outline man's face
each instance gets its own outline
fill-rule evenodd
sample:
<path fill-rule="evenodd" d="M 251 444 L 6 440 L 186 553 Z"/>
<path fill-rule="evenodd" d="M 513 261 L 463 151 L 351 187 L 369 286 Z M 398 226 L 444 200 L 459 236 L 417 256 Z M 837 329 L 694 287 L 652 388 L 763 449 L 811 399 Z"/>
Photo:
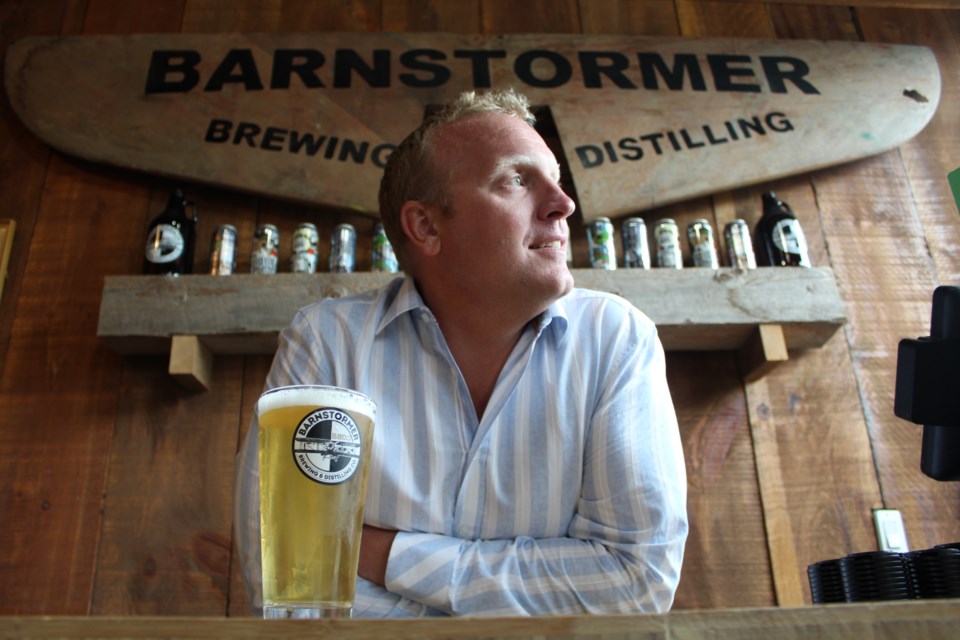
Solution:
<path fill-rule="evenodd" d="M 436 161 L 441 173 L 449 177 L 448 189 L 449 215 L 440 218 L 441 266 L 453 274 L 464 291 L 480 296 L 492 304 L 531 304 L 544 308 L 571 289 L 574 281 L 566 263 L 568 232 L 566 218 L 573 213 L 576 204 L 559 188 L 560 170 L 555 157 L 538 133 L 519 118 L 498 114 L 482 114 L 448 125 L 437 131 L 433 141 Z"/>

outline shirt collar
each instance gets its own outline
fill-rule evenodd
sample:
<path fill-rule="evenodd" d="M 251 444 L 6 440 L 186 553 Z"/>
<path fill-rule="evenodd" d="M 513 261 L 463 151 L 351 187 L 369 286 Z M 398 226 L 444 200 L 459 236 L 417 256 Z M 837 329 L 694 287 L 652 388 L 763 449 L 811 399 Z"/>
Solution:
<path fill-rule="evenodd" d="M 389 302 L 375 333 L 380 334 L 390 324 L 405 313 L 419 311 L 425 317 L 432 318 L 433 314 L 423 300 L 412 277 L 405 276 L 393 295 L 393 299 Z M 565 302 L 568 296 L 564 296 L 549 307 L 530 323 L 539 337 L 548 326 L 553 326 L 558 338 L 563 337 L 568 325 L 568 317 L 566 311 Z"/>
<path fill-rule="evenodd" d="M 404 276 L 400 282 L 399 288 L 394 287 L 393 298 L 388 304 L 375 333 L 380 334 L 386 327 L 399 317 L 408 312 L 419 310 L 427 314 L 432 315 L 418 291 L 414 281 L 410 276 Z"/>
<path fill-rule="evenodd" d="M 565 296 L 552 304 L 534 320 L 533 326 L 535 327 L 537 336 L 541 335 L 546 328 L 552 326 L 557 338 L 562 338 L 565 333 L 568 326 L 568 317 L 566 312 L 565 301 L 568 296 Z"/>

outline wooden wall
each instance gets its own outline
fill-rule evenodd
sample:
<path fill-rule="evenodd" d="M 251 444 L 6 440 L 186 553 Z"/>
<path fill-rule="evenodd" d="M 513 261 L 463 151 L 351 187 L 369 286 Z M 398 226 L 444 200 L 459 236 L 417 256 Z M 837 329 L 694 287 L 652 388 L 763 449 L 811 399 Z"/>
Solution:
<path fill-rule="evenodd" d="M 823 39 L 922 44 L 934 49 L 943 73 L 943 97 L 936 117 L 923 133 L 897 150 L 849 165 L 685 203 L 655 213 L 679 218 L 710 217 L 719 226 L 734 216 L 757 220 L 760 191 L 773 187 L 796 210 L 809 237 L 814 264 L 834 267 L 850 321 L 823 349 L 791 355 L 791 360 L 758 382 L 743 384 L 731 353 L 670 353 L 667 366 L 687 453 L 692 529 L 676 608 L 716 608 L 809 603 L 805 566 L 818 560 L 876 548 L 870 509 L 900 508 L 913 549 L 960 540 L 960 484 L 931 481 L 919 472 L 920 428 L 893 417 L 892 406 L 897 342 L 928 333 L 931 291 L 939 284 L 960 284 L 960 221 L 945 175 L 960 164 L 960 12 L 950 0 L 809 0 L 796 3 L 712 0 L 350 0 L 311 2 L 307 0 L 1 0 L 2 45 L 22 36 L 194 31 L 446 31 L 472 33 L 540 32 Z M 118 356 L 97 342 L 95 334 L 103 276 L 138 273 L 146 224 L 162 207 L 172 184 L 162 179 L 84 163 L 52 151 L 23 129 L 3 99 L 0 109 L 0 217 L 15 218 L 18 227 L 0 310 L 0 614 L 149 614 L 246 615 L 246 604 L 231 546 L 233 456 L 270 362 L 264 357 L 221 357 L 216 361 L 214 388 L 209 393 L 187 394 L 168 379 L 164 358 Z M 196 266 L 205 267 L 207 240 L 218 223 L 233 222 L 248 239 L 258 222 L 275 222 L 288 235 L 297 222 L 314 220 L 326 235 L 336 222 L 351 221 L 366 238 L 373 223 L 355 216 L 190 185 L 188 194 L 202 204 Z M 575 230 L 576 256 L 585 267 L 582 234 Z M 250 249 L 242 244 L 241 269 Z"/>

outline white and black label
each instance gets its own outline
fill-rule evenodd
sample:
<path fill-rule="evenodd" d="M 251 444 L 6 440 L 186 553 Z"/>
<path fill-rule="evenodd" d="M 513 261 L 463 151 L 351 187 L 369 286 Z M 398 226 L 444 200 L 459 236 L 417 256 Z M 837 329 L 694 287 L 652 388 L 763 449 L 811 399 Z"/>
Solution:
<path fill-rule="evenodd" d="M 159 264 L 173 262 L 183 254 L 185 242 L 180 230 L 170 224 L 159 224 L 152 229 L 148 235 L 145 251 L 146 259 L 150 262 Z"/>
<path fill-rule="evenodd" d="M 808 254 L 805 236 L 798 221 L 794 219 L 784 219 L 777 222 L 772 233 L 772 241 L 777 248 L 784 253 L 800 256 L 804 262 Z"/>
<path fill-rule="evenodd" d="M 362 440 L 360 431 L 350 414 L 337 408 L 322 408 L 312 411 L 303 418 L 295 431 L 292 446 L 294 458 L 299 469 L 305 476 L 318 483 L 332 485 L 343 483 L 351 478 L 358 468 L 361 456 Z"/>

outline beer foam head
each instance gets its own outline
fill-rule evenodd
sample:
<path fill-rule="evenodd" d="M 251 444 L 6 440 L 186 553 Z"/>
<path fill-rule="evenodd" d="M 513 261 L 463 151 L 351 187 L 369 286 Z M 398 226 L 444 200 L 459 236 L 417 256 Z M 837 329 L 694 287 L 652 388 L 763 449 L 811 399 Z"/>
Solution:
<path fill-rule="evenodd" d="M 285 406 L 310 406 L 336 408 L 341 410 L 363 414 L 375 419 L 376 415 L 376 404 L 371 398 L 352 390 L 337 387 L 325 386 L 289 386 L 275 388 L 264 393 L 259 399 L 257 407 L 259 413 L 265 413 Z"/>

